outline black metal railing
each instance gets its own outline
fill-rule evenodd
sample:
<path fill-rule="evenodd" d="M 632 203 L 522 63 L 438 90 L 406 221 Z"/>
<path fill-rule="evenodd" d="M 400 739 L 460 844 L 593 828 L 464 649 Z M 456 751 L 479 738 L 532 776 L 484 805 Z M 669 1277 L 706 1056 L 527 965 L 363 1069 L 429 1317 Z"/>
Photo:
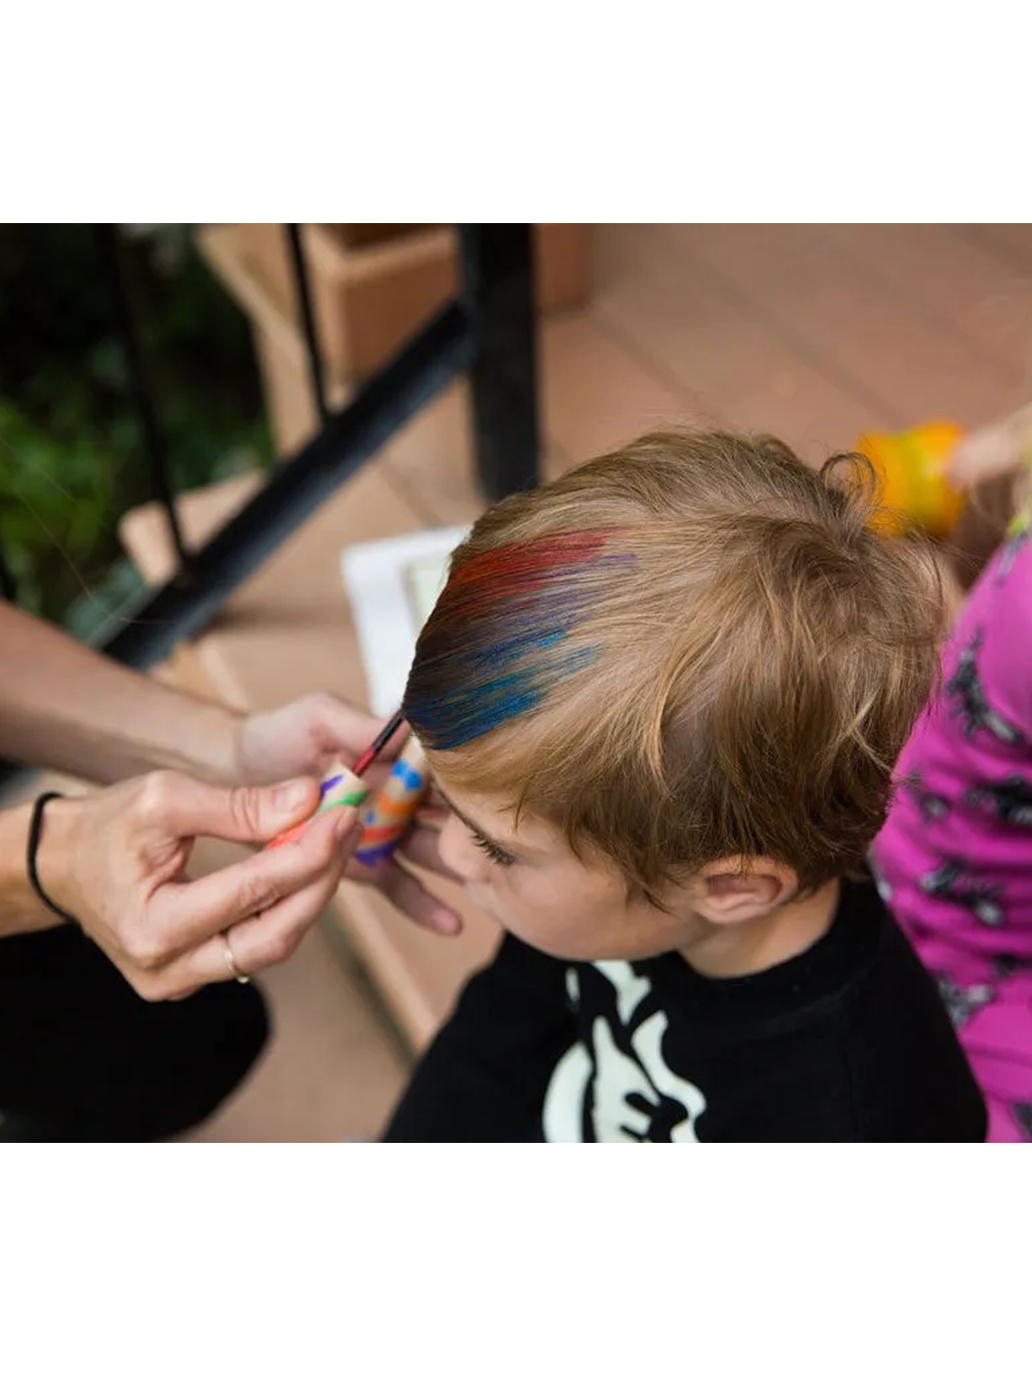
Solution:
<path fill-rule="evenodd" d="M 326 401 L 323 361 L 300 226 L 285 226 L 312 391 L 321 427 L 314 438 L 273 470 L 264 486 L 201 547 L 189 549 L 180 526 L 155 396 L 144 353 L 136 297 L 117 226 L 99 227 L 107 258 L 134 400 L 150 469 L 153 495 L 163 508 L 178 568 L 172 577 L 119 619 L 119 627 L 99 648 L 118 660 L 144 670 L 165 659 L 179 641 L 199 634 L 230 596 L 317 508 L 378 451 L 402 425 L 463 371 L 469 373 L 472 431 L 477 472 L 484 496 L 492 501 L 537 482 L 539 451 L 532 229 L 530 225 L 460 225 L 458 238 L 462 275 L 460 292 L 337 412 Z M 15 585 L 0 551 L 0 591 L 13 598 Z"/>
<path fill-rule="evenodd" d="M 98 225 L 98 235 L 103 257 L 107 264 L 115 307 L 116 323 L 125 359 L 133 404 L 149 468 L 153 495 L 161 504 L 165 513 L 169 539 L 180 569 L 187 569 L 190 560 L 175 505 L 164 433 L 159 421 L 157 400 L 143 345 L 133 280 L 126 243 L 117 225 Z"/>
<path fill-rule="evenodd" d="M 300 226 L 285 226 L 312 391 L 321 427 L 313 439 L 274 468 L 263 487 L 203 545 L 190 549 L 181 530 L 160 420 L 160 401 L 155 394 L 142 343 L 137 297 L 117 226 L 98 227 L 105 248 L 126 360 L 155 499 L 161 504 L 178 567 L 172 577 L 119 616 L 117 630 L 98 647 L 114 658 L 144 671 L 167 658 L 177 643 L 200 633 L 233 593 L 349 478 L 382 448 L 392 435 L 456 377 L 467 371 L 470 381 L 471 425 L 477 474 L 484 497 L 493 501 L 537 483 L 539 452 L 532 226 L 526 225 L 463 225 L 458 236 L 462 274 L 460 293 L 358 390 L 346 408 L 332 412 L 326 401 L 323 363 Z M 0 594 L 15 601 L 17 590 L 7 561 L 0 549 Z M 0 762 L 0 784 L 9 784 L 19 771 Z"/>

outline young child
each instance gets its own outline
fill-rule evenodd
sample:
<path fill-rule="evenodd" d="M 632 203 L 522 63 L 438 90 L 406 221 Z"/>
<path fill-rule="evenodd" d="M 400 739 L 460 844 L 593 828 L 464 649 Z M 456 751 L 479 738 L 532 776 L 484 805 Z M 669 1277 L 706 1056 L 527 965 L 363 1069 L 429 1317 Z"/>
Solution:
<path fill-rule="evenodd" d="M 816 475 L 775 440 L 695 433 L 651 436 L 487 512 L 454 558 L 448 583 L 420 639 L 404 705 L 452 811 L 440 851 L 506 933 L 494 962 L 473 978 L 420 1066 L 385 1135 L 391 1141 L 981 1140 L 985 1108 L 935 988 L 862 871 L 863 858 L 884 816 L 893 761 L 930 689 L 942 614 L 934 570 L 926 551 L 873 535 L 864 474 L 844 463 Z"/>
<path fill-rule="evenodd" d="M 925 964 L 934 973 L 988 1104 L 990 1141 L 1032 1140 L 1032 551 L 1027 521 L 1019 521 L 981 573 L 955 623 L 944 655 L 941 687 L 900 757 L 896 801 L 873 851 L 883 893 Z M 958 459 L 957 476 L 967 482 L 992 480 L 1014 490 L 1012 471 L 1028 454 L 1032 436 L 1032 409 L 1028 408 L 974 436 Z"/>

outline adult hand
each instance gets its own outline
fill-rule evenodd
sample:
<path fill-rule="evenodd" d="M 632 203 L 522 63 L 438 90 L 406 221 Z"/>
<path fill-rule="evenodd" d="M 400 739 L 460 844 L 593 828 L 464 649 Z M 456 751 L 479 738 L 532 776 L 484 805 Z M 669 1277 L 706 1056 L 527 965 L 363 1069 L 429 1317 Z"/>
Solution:
<path fill-rule="evenodd" d="M 236 752 L 238 778 L 245 784 L 264 784 L 303 774 L 321 777 L 337 759 L 351 765 L 385 723 L 329 694 L 311 694 L 274 711 L 252 715 L 239 723 Z M 372 868 L 350 860 L 344 873 L 349 880 L 379 888 L 400 911 L 425 928 L 448 936 L 461 931 L 461 921 L 455 911 L 431 894 L 412 872 L 392 858 Z M 458 879 L 440 857 L 436 808 L 423 810 L 398 853 L 403 860 L 451 879 Z M 383 782 L 406 732 L 401 731 L 364 775 L 373 793 Z"/>
<path fill-rule="evenodd" d="M 1030 450 L 1032 443 L 1032 405 L 1027 405 L 997 421 L 973 431 L 958 443 L 950 457 L 948 471 L 951 480 L 959 487 L 967 489 L 1016 470 L 1031 457 Z"/>
<path fill-rule="evenodd" d="M 194 881 L 183 876 L 195 837 L 205 835 L 243 843 L 264 843 L 310 816 L 318 803 L 318 787 L 313 779 L 299 779 L 271 788 L 218 788 L 172 772 L 159 772 L 109 788 L 83 799 L 52 800 L 47 806 L 37 861 L 42 886 L 51 900 L 73 915 L 137 991 L 148 1000 L 179 998 L 208 983 L 231 979 L 229 953 L 238 972 L 250 976 L 289 957 L 335 891 L 360 832 L 356 809 L 338 808 L 317 816 L 298 838 Z"/>

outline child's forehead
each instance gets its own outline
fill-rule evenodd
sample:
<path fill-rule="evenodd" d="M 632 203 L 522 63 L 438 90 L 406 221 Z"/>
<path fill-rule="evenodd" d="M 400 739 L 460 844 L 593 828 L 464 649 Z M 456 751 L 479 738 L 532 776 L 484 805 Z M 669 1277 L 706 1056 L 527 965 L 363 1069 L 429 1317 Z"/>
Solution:
<path fill-rule="evenodd" d="M 431 771 L 433 785 L 445 804 L 464 821 L 479 828 L 482 824 L 485 830 L 516 832 L 518 827 L 522 830 L 532 825 L 533 821 L 524 816 L 517 821 L 517 805 L 515 799 L 510 800 L 505 795 L 472 791 L 448 778 L 447 768 L 432 762 Z"/>
<path fill-rule="evenodd" d="M 558 843 L 565 846 L 559 833 L 546 821 L 524 811 L 518 812 L 517 799 L 503 794 L 483 793 L 469 790 L 448 779 L 447 768 L 431 763 L 433 785 L 443 801 L 464 823 L 493 840 L 517 839 L 525 845 L 551 849 Z"/>

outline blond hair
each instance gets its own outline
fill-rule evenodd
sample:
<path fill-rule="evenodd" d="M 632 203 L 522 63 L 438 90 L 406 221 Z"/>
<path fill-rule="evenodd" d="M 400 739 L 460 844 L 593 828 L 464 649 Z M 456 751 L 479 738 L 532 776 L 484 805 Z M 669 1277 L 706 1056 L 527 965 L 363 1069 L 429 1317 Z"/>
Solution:
<path fill-rule="evenodd" d="M 806 890 L 857 868 L 885 816 L 894 762 L 932 686 L 942 625 L 941 593 L 935 564 L 925 543 L 881 538 L 868 527 L 876 496 L 872 467 L 858 456 L 837 456 L 815 473 L 775 439 L 687 431 L 648 435 L 537 490 L 511 497 L 483 515 L 453 558 L 449 582 L 421 636 L 405 697 L 406 714 L 444 779 L 460 789 L 508 796 L 518 808 L 557 826 L 578 855 L 593 850 L 615 862 L 633 889 L 658 902 L 663 888 L 719 858 L 767 856 L 792 867 Z"/>

